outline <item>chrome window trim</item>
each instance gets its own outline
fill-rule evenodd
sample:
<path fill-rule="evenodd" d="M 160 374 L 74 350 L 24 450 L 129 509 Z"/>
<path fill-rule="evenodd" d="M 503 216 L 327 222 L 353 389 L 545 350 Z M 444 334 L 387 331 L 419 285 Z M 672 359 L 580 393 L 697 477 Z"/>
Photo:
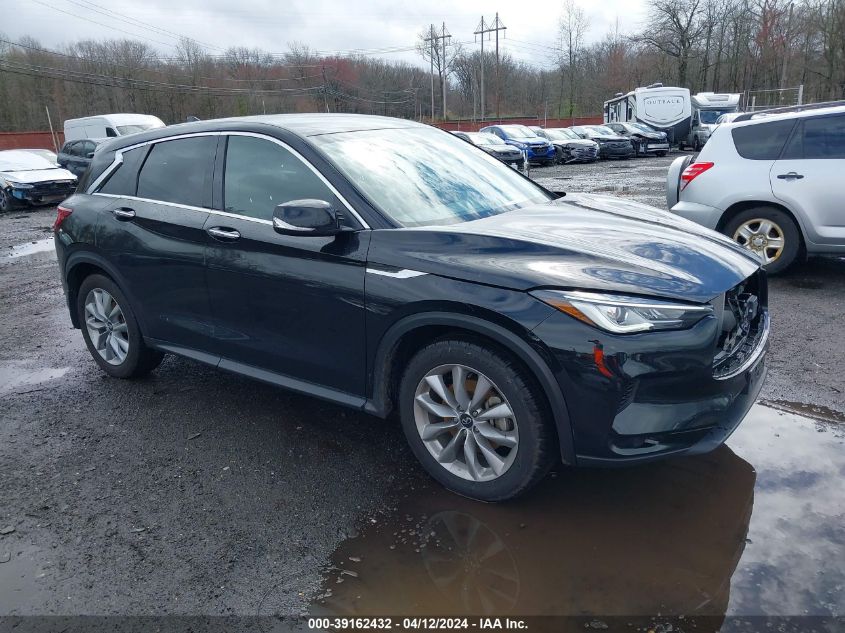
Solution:
<path fill-rule="evenodd" d="M 364 229 L 372 229 L 369 225 L 358 213 L 343 195 L 326 179 L 324 175 L 296 150 L 283 141 L 262 133 L 239 131 L 207 131 L 182 134 L 160 138 L 142 142 L 122 148 L 116 151 L 114 161 L 89 187 L 86 193 L 93 195 L 101 195 L 146 201 L 184 208 L 200 210 L 205 212 L 237 218 L 243 218 L 269 224 L 273 223 L 269 220 L 263 220 L 240 214 L 234 214 L 226 211 L 196 207 L 133 196 L 118 196 L 114 194 L 103 194 L 96 191 L 102 183 L 123 161 L 123 154 L 131 150 L 148 145 L 180 139 L 204 136 L 244 136 L 253 137 L 270 141 L 284 148 L 311 170 L 346 208 L 346 209 Z"/>
<path fill-rule="evenodd" d="M 253 222 L 272 226 L 272 221 L 218 210 L 164 201 L 134 196 L 102 193 L 97 192 L 91 195 L 117 199 L 134 200 L 178 208 L 187 210 L 191 210 L 219 216 L 245 220 Z"/>

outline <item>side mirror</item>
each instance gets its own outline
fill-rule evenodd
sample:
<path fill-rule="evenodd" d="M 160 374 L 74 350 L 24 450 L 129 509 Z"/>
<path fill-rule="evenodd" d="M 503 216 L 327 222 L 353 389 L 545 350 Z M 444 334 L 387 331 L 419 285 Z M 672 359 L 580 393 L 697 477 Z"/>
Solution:
<path fill-rule="evenodd" d="M 284 235 L 303 236 L 330 236 L 335 235 L 342 231 L 341 223 L 342 215 L 337 212 L 329 202 L 315 199 L 302 199 L 287 202 L 276 206 L 273 213 L 273 227 L 276 232 Z"/>
<path fill-rule="evenodd" d="M 89 159 L 93 159 L 94 155 L 94 152 L 89 152 L 86 154 L 86 158 Z"/>

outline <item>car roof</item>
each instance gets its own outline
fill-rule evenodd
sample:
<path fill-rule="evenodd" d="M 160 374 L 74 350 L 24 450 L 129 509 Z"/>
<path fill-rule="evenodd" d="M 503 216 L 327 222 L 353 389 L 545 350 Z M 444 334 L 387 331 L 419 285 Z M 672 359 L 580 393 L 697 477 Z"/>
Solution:
<path fill-rule="evenodd" d="M 731 121 L 731 127 L 741 127 L 768 122 L 792 119 L 845 113 L 845 105 L 841 104 L 817 107 L 809 107 L 803 110 L 765 111 L 745 113 L 741 115 L 742 119 Z M 744 118 L 748 116 L 757 118 Z"/>
<path fill-rule="evenodd" d="M 243 117 L 234 117 L 178 124 L 125 136 L 110 138 L 104 149 L 112 150 L 180 135 L 203 132 L 242 131 L 254 130 L 258 131 L 273 127 L 290 132 L 301 137 L 306 137 L 347 132 L 383 129 L 426 128 L 430 126 L 410 120 L 372 115 L 329 113 L 299 113 L 293 114 L 262 115 Z"/>

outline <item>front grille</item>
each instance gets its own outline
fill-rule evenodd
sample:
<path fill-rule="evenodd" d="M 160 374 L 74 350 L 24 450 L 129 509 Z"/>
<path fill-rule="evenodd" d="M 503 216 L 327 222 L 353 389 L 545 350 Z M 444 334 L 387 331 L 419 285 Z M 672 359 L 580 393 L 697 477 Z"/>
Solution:
<path fill-rule="evenodd" d="M 728 378 L 739 373 L 745 369 L 746 362 L 758 353 L 765 344 L 768 333 L 768 320 L 765 307 L 766 295 L 765 280 L 762 273 L 757 273 L 725 293 L 724 304 L 722 315 L 722 327 L 713 362 L 713 376 L 718 379 Z"/>

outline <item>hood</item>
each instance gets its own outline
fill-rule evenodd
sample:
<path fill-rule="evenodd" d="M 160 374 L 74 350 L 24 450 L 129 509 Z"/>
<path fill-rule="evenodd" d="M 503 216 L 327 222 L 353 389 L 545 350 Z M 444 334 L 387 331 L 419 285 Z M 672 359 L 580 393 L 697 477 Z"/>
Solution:
<path fill-rule="evenodd" d="M 523 291 L 539 287 L 548 287 L 606 291 L 686 300 L 703 303 L 734 286 L 761 267 L 755 257 L 724 236 L 664 211 L 638 203 L 608 196 L 571 194 L 555 201 L 456 225 L 374 231 L 369 254 L 370 261 L 473 282 Z"/>
<path fill-rule="evenodd" d="M 539 144 L 547 144 L 550 142 L 540 137 L 509 137 L 507 140 L 520 143 L 536 145 Z"/>
<path fill-rule="evenodd" d="M 591 147 L 596 145 L 596 141 L 589 139 L 567 139 L 563 141 L 557 141 L 556 143 L 565 145 L 570 146 L 575 146 L 579 147 L 582 146 L 586 146 Z"/>
<path fill-rule="evenodd" d="M 489 145 L 486 144 L 477 146 L 486 151 L 491 152 L 507 154 L 520 154 L 521 152 L 516 148 L 512 146 L 508 145 Z"/>
<path fill-rule="evenodd" d="M 597 135 L 590 137 L 590 140 L 599 141 L 629 141 L 630 139 L 626 137 L 619 135 Z"/>
<path fill-rule="evenodd" d="M 77 177 L 68 170 L 60 168 L 48 168 L 44 169 L 18 170 L 0 171 L 3 177 L 11 181 L 19 183 L 31 184 L 56 181 L 76 181 Z"/>

